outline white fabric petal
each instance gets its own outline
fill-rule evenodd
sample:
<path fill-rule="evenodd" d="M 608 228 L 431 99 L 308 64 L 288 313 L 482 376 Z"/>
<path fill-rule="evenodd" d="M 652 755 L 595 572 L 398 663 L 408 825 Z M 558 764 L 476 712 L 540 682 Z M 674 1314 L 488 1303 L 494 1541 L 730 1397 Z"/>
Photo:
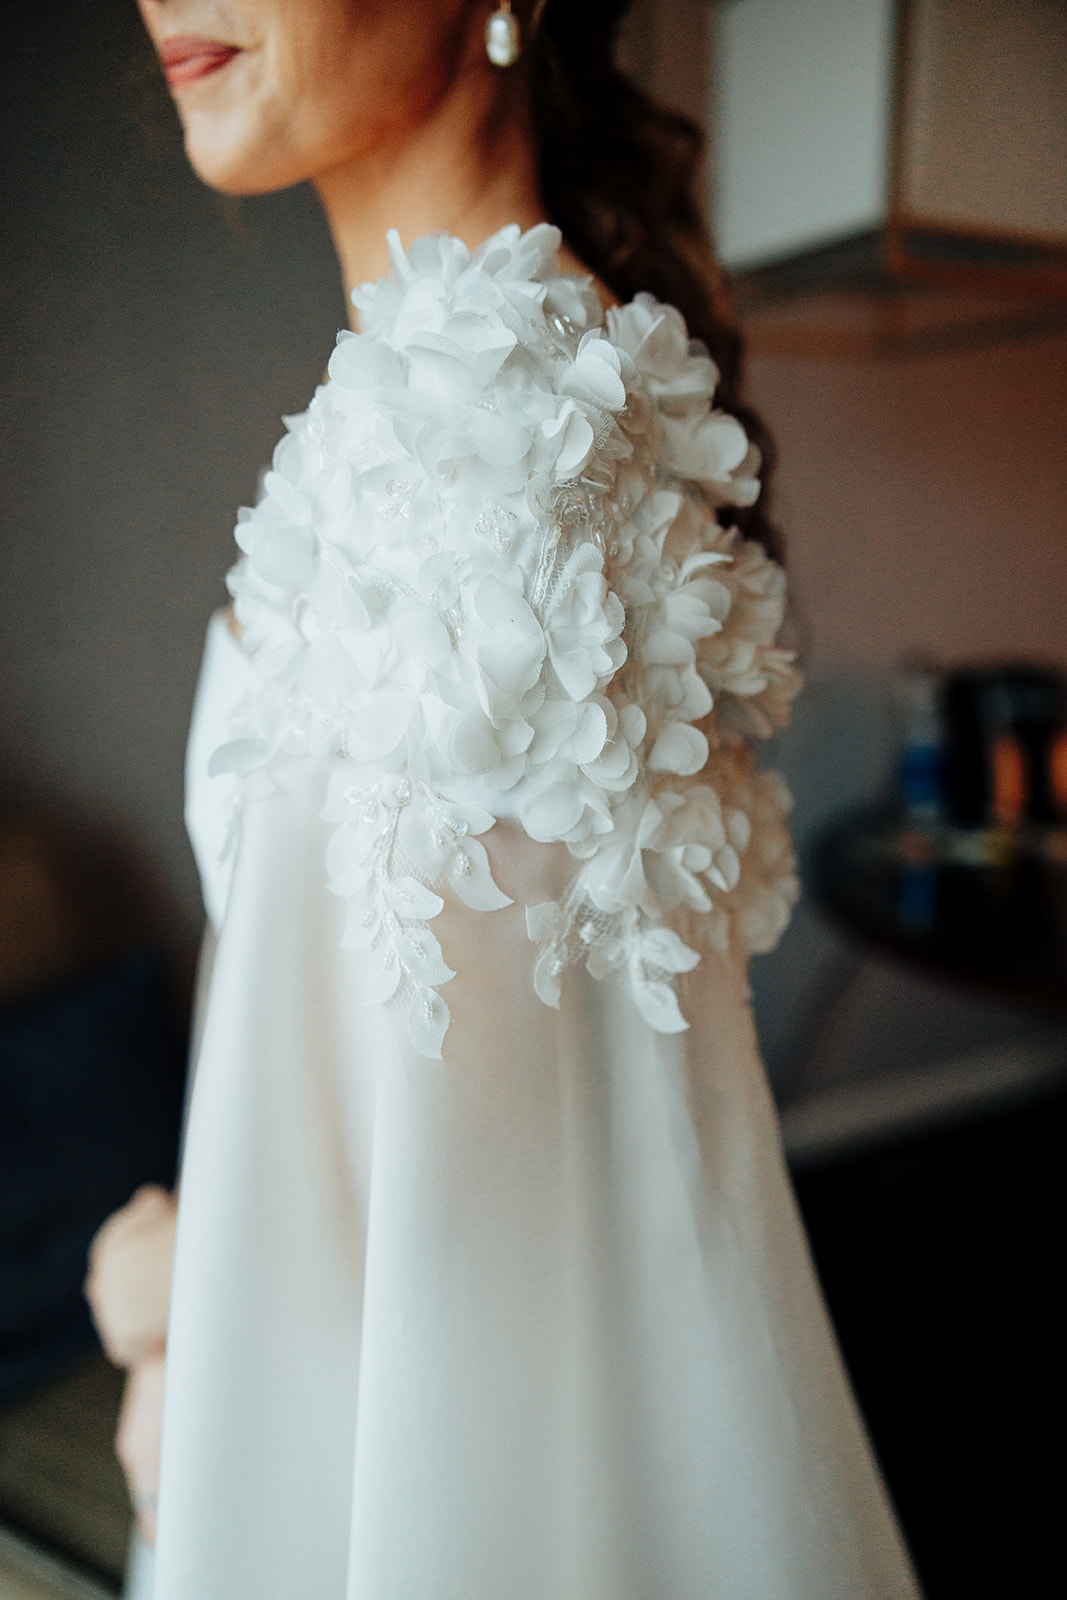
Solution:
<path fill-rule="evenodd" d="M 368 993 L 383 994 L 437 1051 L 442 1013 L 425 999 L 446 967 L 402 942 L 440 917 L 444 891 L 488 913 L 509 904 L 481 847 L 469 848 L 449 795 L 476 782 L 538 842 L 565 841 L 576 867 L 538 984 L 555 995 L 554 967 L 584 960 L 591 971 L 640 970 L 639 943 L 680 905 L 708 919 L 708 941 L 722 941 L 724 925 L 764 946 L 784 921 L 796 881 L 788 849 L 762 855 L 775 830 L 708 822 L 673 787 L 704 773 L 711 751 L 732 749 L 782 723 L 797 682 L 790 657 L 775 644 L 784 604 L 779 569 L 717 522 L 708 505 L 744 501 L 759 463 L 739 422 L 714 407 L 715 365 L 689 341 L 681 316 L 645 295 L 602 316 L 588 285 L 559 277 L 550 259 L 558 234 L 504 230 L 477 253 L 442 235 L 404 248 L 390 237 L 391 277 L 355 293 L 363 331 L 339 336 L 325 384 L 304 416 L 289 418 L 258 506 L 238 519 L 242 557 L 230 578 L 254 682 L 214 763 L 236 785 L 238 809 L 273 791 L 296 762 L 322 759 L 337 766 L 324 816 L 333 826 L 325 867 L 331 891 L 351 904 L 343 939 L 378 962 Z M 673 1008 L 652 988 L 642 999 L 643 1014 L 676 1028 Z M 672 817 L 656 836 L 622 819 Z M 341 797 L 360 794 L 361 823 Z M 405 975 L 391 988 L 390 950 Z M 732 811 L 749 817 L 747 790 Z"/>

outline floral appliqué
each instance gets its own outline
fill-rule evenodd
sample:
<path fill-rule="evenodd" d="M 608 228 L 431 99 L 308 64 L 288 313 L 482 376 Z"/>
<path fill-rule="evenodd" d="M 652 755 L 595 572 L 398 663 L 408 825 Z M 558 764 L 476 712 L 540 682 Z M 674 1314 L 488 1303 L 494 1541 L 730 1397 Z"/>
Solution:
<path fill-rule="evenodd" d="M 557 1006 L 563 970 L 580 959 L 595 977 L 625 971 L 638 1009 L 658 1031 L 685 1029 L 673 979 L 698 965 L 701 948 L 771 947 L 797 894 L 782 780 L 753 770 L 748 744 L 784 722 L 799 682 L 790 654 L 775 644 L 785 605 L 782 570 L 725 523 L 723 510 L 757 498 L 759 458 L 737 420 L 713 406 L 718 373 L 677 312 L 647 296 L 604 313 L 589 281 L 559 273 L 557 230 L 505 228 L 474 253 L 449 235 L 423 238 L 406 255 L 391 234 L 391 276 L 354 292 L 362 332 L 341 332 L 323 385 L 304 414 L 288 420 L 257 506 L 240 514 L 235 537 L 243 553 L 228 581 L 257 684 L 237 712 L 230 741 L 213 755 L 212 771 L 238 774 L 246 798 L 268 793 L 288 763 L 317 759 L 324 767 L 323 814 L 332 826 L 325 867 L 330 889 L 347 903 L 344 943 L 367 952 L 366 1003 L 401 1006 L 416 1050 L 439 1058 L 450 1015 L 439 989 L 453 976 L 431 927 L 446 887 L 478 911 L 510 904 L 493 879 L 481 837 L 501 813 L 518 819 L 532 840 L 566 843 L 576 870 L 561 901 L 526 908 L 539 995 Z"/>

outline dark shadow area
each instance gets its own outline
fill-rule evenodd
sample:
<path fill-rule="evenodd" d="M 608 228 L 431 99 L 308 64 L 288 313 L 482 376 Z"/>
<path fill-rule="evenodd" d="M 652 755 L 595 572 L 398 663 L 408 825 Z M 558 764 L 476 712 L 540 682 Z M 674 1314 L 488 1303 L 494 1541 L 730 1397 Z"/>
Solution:
<path fill-rule="evenodd" d="M 143 1182 L 174 1183 L 187 1051 L 188 973 L 177 970 L 163 943 L 170 911 L 148 872 L 111 831 L 59 820 L 43 807 L 23 804 L 0 815 L 0 1407 L 41 1381 L 91 1344 L 93 1335 L 82 1291 L 89 1242 L 100 1223 Z"/>
<path fill-rule="evenodd" d="M 1067 1093 L 1055 1093 L 799 1174 L 798 1196 L 847 1363 L 926 1590 L 927 1600 L 1014 1596 L 1050 1600 L 1062 1593 L 1059 1470 L 1063 1416 L 1062 1316 L 1056 1310 L 1067 1229 Z"/>
<path fill-rule="evenodd" d="M 143 1183 L 173 1184 L 176 1171 L 186 1065 L 191 965 L 174 932 L 182 923 L 156 874 L 116 825 L 10 790 L 0 806 L 0 1522 L 117 1588 L 125 1556 L 130 1507 L 112 1444 L 123 1377 L 100 1354 L 83 1293 L 89 1244 L 99 1225 Z"/>

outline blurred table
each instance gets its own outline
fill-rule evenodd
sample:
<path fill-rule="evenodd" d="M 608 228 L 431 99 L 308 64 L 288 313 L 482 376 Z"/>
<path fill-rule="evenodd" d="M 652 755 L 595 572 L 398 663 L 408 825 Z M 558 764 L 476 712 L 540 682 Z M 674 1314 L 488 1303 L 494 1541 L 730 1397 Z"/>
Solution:
<path fill-rule="evenodd" d="M 813 889 L 827 911 L 844 929 L 910 965 L 983 988 L 984 993 L 1067 1014 L 1067 829 L 960 829 L 935 824 L 919 825 L 883 808 L 850 815 L 824 833 L 817 852 Z"/>

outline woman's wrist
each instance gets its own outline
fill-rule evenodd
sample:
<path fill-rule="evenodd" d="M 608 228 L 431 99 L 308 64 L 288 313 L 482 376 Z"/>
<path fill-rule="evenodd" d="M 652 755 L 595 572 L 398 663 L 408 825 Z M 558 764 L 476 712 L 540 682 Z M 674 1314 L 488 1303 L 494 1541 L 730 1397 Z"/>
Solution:
<path fill-rule="evenodd" d="M 141 1536 L 149 1545 L 154 1544 L 156 1528 L 156 1500 L 158 1488 L 165 1368 L 164 1358 L 161 1352 L 132 1365 L 128 1374 L 115 1439 L 116 1453 L 122 1467 Z"/>

